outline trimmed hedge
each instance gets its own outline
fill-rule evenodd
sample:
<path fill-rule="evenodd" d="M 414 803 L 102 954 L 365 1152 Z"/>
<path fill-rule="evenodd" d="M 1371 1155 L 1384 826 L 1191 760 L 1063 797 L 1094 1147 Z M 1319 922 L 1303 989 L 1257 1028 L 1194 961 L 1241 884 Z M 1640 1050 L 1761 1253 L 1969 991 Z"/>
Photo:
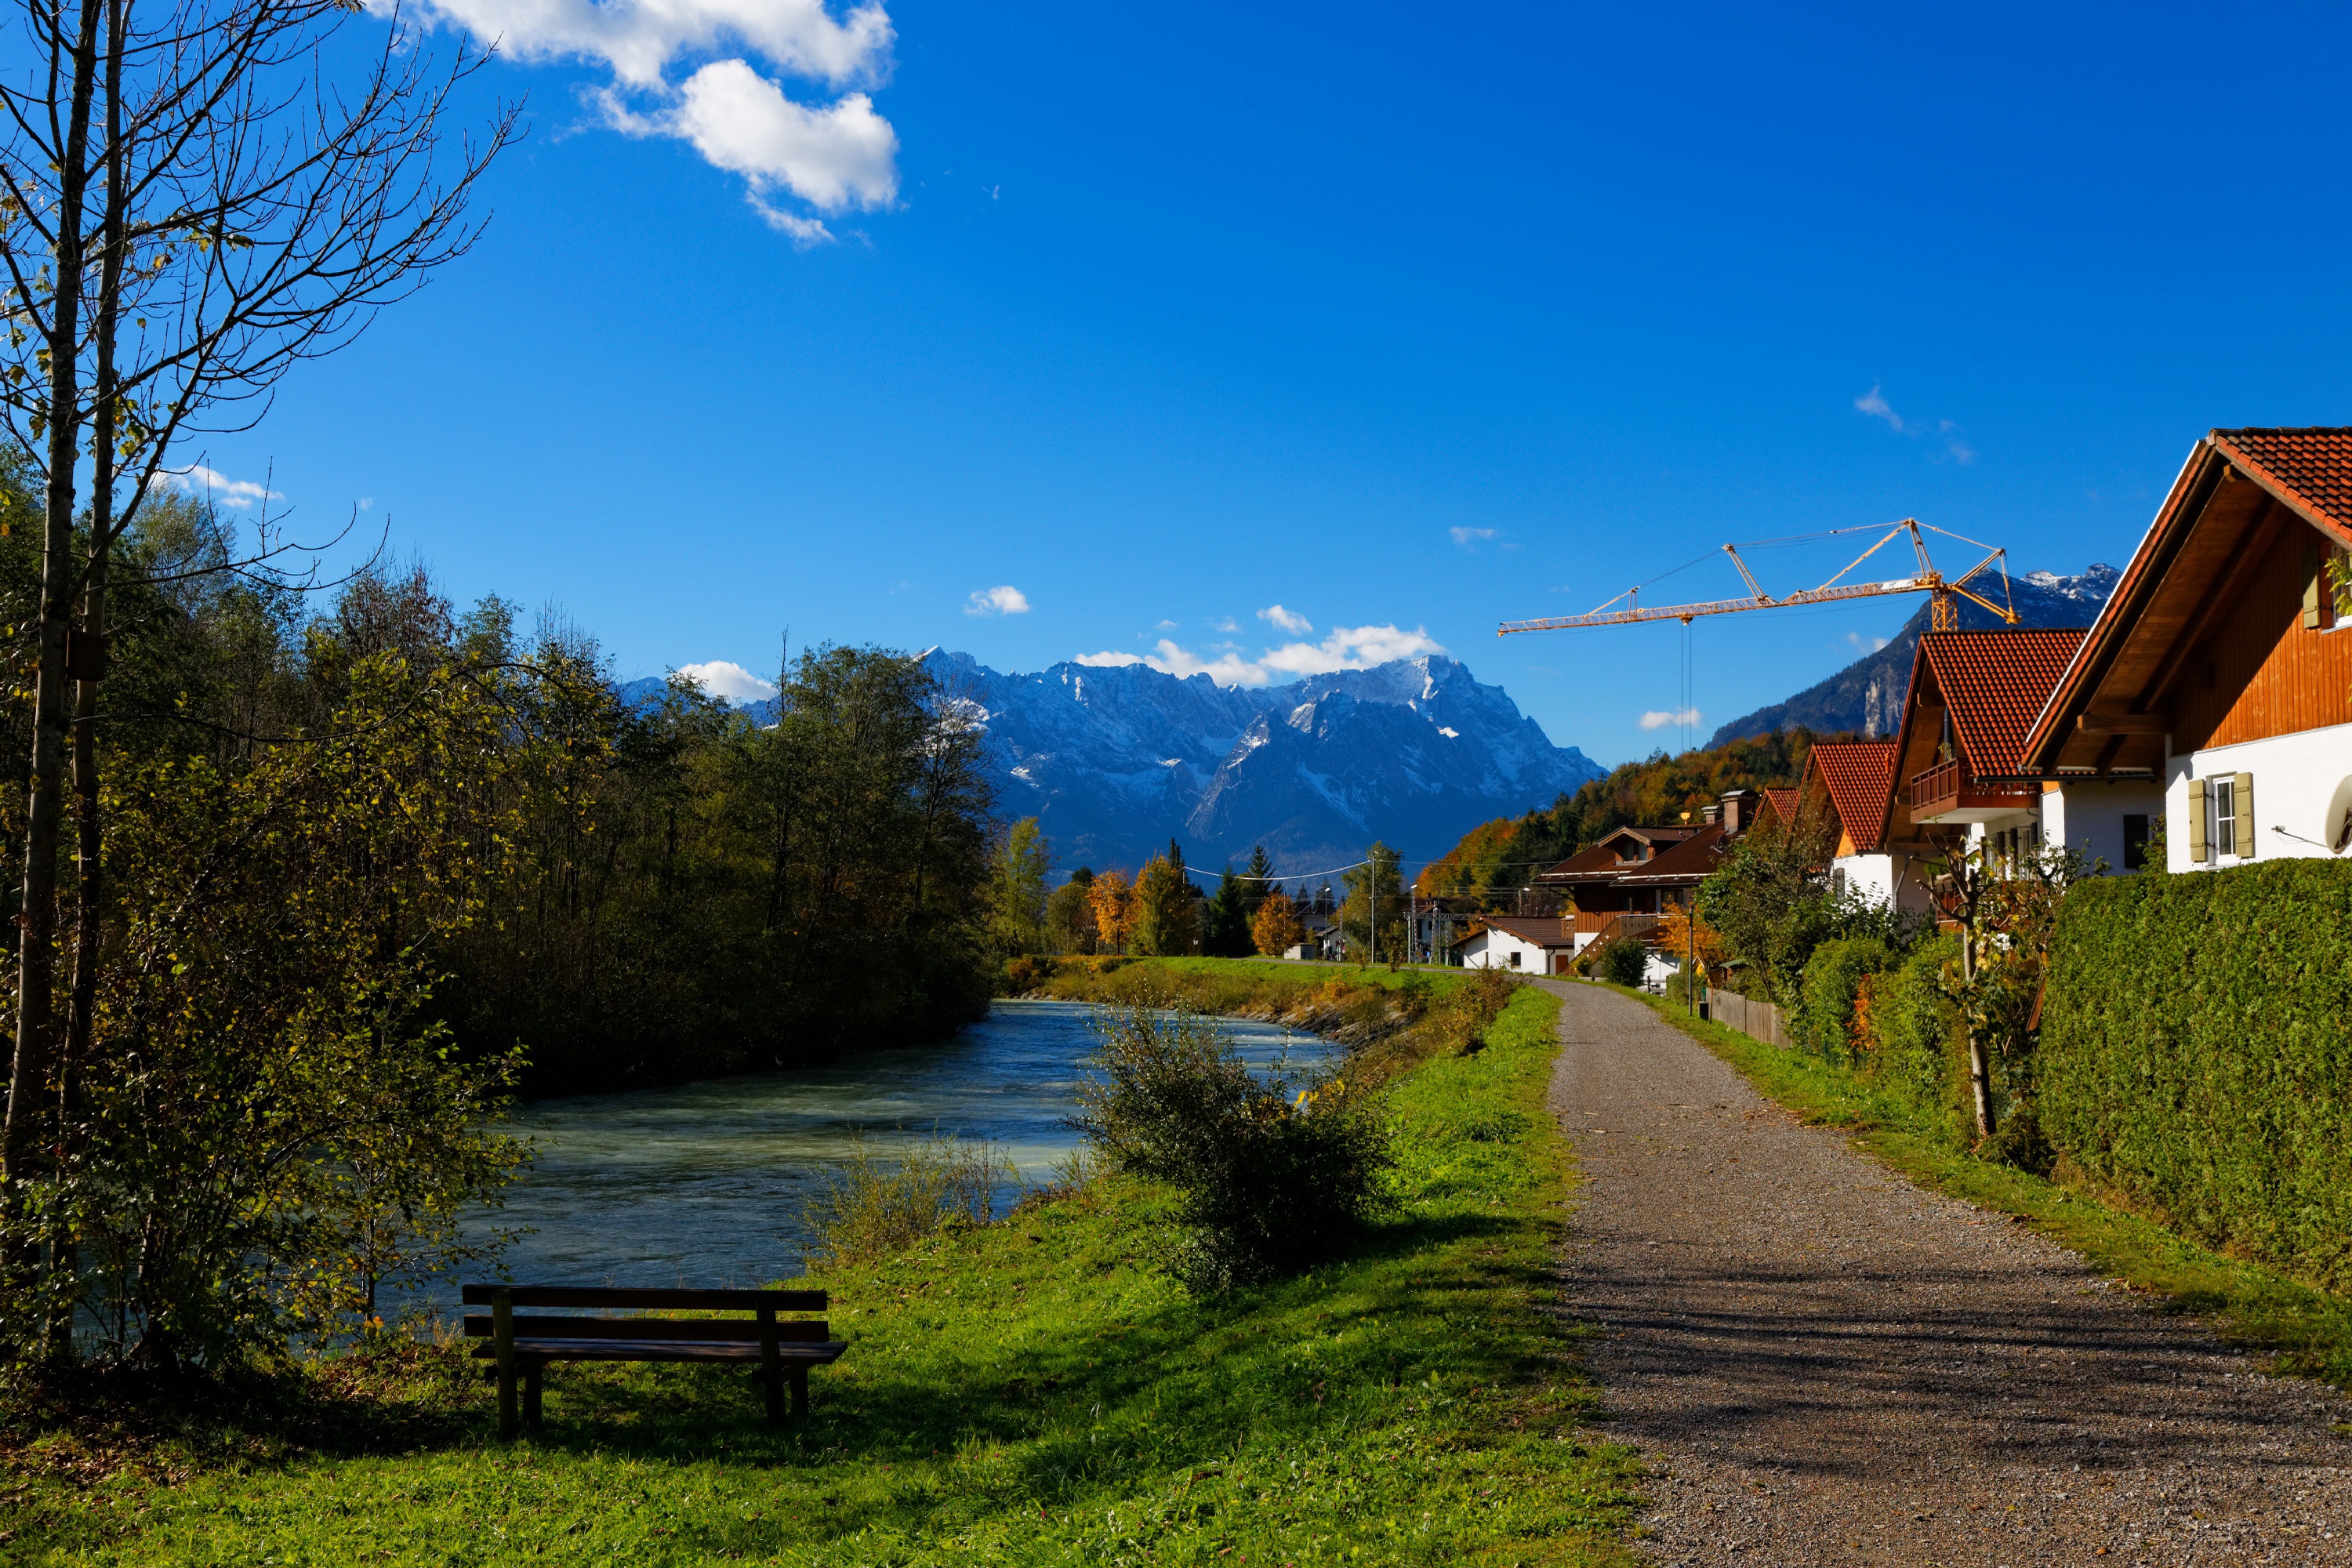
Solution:
<path fill-rule="evenodd" d="M 2038 1056 L 2038 1114 L 2048 1139 L 2086 1173 L 2158 1207 L 2173 1224 L 2201 1241 L 2297 1274 L 2331 1291 L 2352 1289 L 2352 863 L 2285 858 L 2213 872 L 2087 879 L 2067 894 L 2053 945 Z"/>
<path fill-rule="evenodd" d="M 1959 1040 L 1959 1010 L 1942 987 L 1946 969 L 1958 963 L 1959 946 L 1958 937 L 1946 933 L 1919 943 L 1898 967 L 1872 977 L 1864 994 L 1866 1018 L 1863 1030 L 1870 1047 L 1859 1075 L 1883 1092 L 1925 1114 L 1933 1131 L 1956 1146 L 1965 1147 L 1970 1139 L 1964 1048 Z"/>
<path fill-rule="evenodd" d="M 1866 977 L 1881 973 L 1897 962 L 1897 955 L 1885 942 L 1869 935 L 1830 940 L 1816 947 L 1805 966 L 1790 1027 L 1790 1043 L 1827 1060 L 1850 1064 L 1853 1055 L 1850 1034 L 1854 1014 L 1857 990 Z"/>

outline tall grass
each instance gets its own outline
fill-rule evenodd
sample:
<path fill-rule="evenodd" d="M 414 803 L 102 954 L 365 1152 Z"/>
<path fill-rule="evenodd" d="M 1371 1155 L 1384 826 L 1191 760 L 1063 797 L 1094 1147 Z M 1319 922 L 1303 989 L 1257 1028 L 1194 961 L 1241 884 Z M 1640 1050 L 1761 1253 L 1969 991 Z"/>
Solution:
<path fill-rule="evenodd" d="M 823 1177 L 801 1208 L 811 1261 L 836 1265 L 866 1262 L 888 1257 L 952 1224 L 984 1225 L 991 1220 L 998 1191 L 1019 1183 L 1018 1172 L 1001 1149 L 992 1143 L 966 1144 L 951 1137 L 935 1136 L 886 1156 L 861 1135 L 854 1139 L 848 1157 Z"/>

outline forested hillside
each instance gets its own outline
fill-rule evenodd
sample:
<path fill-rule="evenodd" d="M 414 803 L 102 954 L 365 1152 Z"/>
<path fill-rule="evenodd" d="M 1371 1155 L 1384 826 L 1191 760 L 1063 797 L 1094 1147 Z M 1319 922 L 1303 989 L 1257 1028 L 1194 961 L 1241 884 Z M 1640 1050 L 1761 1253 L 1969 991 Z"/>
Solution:
<path fill-rule="evenodd" d="M 1800 781 L 1814 742 L 1845 737 L 1816 734 L 1801 727 L 1671 756 L 1663 752 L 1624 765 L 1559 799 L 1549 807 L 1514 819 L 1498 817 L 1470 831 L 1445 857 L 1423 868 L 1413 884 L 1421 895 L 1500 896 L 1526 885 L 1537 871 L 1562 860 L 1619 826 L 1674 826 L 1687 810 L 1695 822 L 1700 810 L 1731 789 L 1791 785 Z"/>

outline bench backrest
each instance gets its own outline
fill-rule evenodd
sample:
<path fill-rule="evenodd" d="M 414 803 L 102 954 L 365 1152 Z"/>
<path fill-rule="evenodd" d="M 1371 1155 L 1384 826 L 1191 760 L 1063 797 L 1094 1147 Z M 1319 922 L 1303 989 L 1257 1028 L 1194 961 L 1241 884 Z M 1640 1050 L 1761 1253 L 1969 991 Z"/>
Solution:
<path fill-rule="evenodd" d="M 824 1342 L 829 1340 L 829 1325 L 821 1320 L 780 1318 L 783 1311 L 823 1311 L 829 1306 L 829 1294 L 822 1290 L 762 1290 L 469 1285 L 461 1287 L 461 1300 L 466 1306 L 496 1306 L 500 1294 L 508 1300 L 511 1334 L 520 1339 L 676 1341 L 757 1343 L 765 1337 L 765 1320 L 772 1321 L 774 1337 L 782 1342 Z M 754 1318 L 707 1319 L 516 1315 L 511 1310 L 524 1307 L 659 1310 L 690 1310 L 751 1311 Z M 494 1337 L 496 1316 L 467 1314 L 462 1321 L 467 1337 Z"/>

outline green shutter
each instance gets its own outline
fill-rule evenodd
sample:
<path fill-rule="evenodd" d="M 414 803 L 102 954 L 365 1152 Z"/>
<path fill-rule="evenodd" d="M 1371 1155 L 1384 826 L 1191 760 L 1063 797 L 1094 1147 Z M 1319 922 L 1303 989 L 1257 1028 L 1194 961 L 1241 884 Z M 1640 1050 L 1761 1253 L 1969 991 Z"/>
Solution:
<path fill-rule="evenodd" d="M 2254 858 L 2258 852 L 2255 845 L 2252 775 L 2248 773 L 2240 773 L 2235 776 L 2234 803 L 2236 816 L 2235 846 L 2237 854 L 2242 858 Z"/>
<path fill-rule="evenodd" d="M 2208 837 L 2209 784 L 2206 780 L 2193 779 L 2188 783 L 2186 808 L 2189 859 L 2196 863 L 2208 863 L 2211 858 Z"/>

